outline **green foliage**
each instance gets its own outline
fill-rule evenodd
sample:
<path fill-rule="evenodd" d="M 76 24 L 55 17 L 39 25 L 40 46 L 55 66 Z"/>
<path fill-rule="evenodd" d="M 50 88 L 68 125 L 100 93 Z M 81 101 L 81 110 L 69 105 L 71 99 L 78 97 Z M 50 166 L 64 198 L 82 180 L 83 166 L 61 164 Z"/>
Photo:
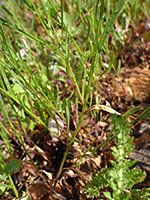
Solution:
<path fill-rule="evenodd" d="M 112 153 L 114 160 L 111 160 L 112 167 L 110 168 L 105 167 L 101 170 L 99 174 L 95 172 L 92 178 L 92 179 L 85 188 L 84 192 L 87 193 L 87 197 L 90 198 L 98 197 L 101 191 L 102 194 L 108 199 L 120 200 L 121 199 L 134 199 L 132 194 L 139 194 L 139 190 L 133 189 L 132 188 L 134 185 L 144 180 L 146 176 L 145 172 L 141 172 L 143 171 L 136 168 L 131 168 L 136 162 L 136 160 L 132 160 L 128 159 L 128 157 L 131 152 L 134 148 L 135 147 L 131 144 L 133 138 L 129 136 L 130 131 L 127 129 L 127 125 L 123 120 L 122 122 L 122 117 L 117 118 L 117 116 L 116 115 L 112 115 L 112 119 L 114 126 L 114 132 L 115 138 L 114 136 L 115 144 L 116 146 L 111 147 Z M 145 199 L 146 195 L 140 191 L 141 192 L 139 197 L 144 197 L 141 199 Z M 105 189 L 108 188 L 108 192 L 103 192 L 103 189 Z M 111 188 L 113 192 L 109 192 L 109 188 Z M 147 189 L 147 194 L 150 195 L 150 194 Z"/>
<path fill-rule="evenodd" d="M 1 145 L 0 147 L 0 182 L 1 180 L 0 187 L 0 195 L 2 195 L 5 191 L 5 190 L 9 188 L 9 189 L 13 189 L 14 193 L 16 197 L 19 197 L 18 191 L 17 190 L 12 179 L 11 175 L 14 171 L 18 170 L 21 166 L 21 164 L 19 160 L 13 158 L 13 157 L 12 155 L 12 160 L 8 163 L 6 165 L 4 157 L 2 154 L 1 149 Z"/>
<path fill-rule="evenodd" d="M 143 200 L 149 200 L 150 198 L 150 188 L 146 188 L 143 190 L 141 189 L 131 190 L 131 194 L 132 193 L 136 195 L 137 196 L 133 197 L 133 200 L 134 200 L 138 199 L 135 197 L 139 197 Z"/>
<path fill-rule="evenodd" d="M 77 135 L 84 117 L 84 111 L 88 108 L 90 96 L 90 105 L 92 105 L 94 93 L 99 81 L 94 77 L 101 77 L 104 73 L 108 73 L 112 70 L 119 76 L 121 62 L 117 62 L 117 69 L 115 68 L 116 64 L 114 50 L 120 47 L 123 34 L 123 30 L 128 28 L 129 21 L 133 22 L 135 16 L 138 22 L 142 16 L 146 14 L 144 7 L 149 14 L 149 4 L 148 0 L 144 2 L 139 0 L 135 1 L 119 0 L 120 1 L 78 0 L 62 1 L 41 0 L 37 1 L 29 0 L 7 0 L 0 4 L 0 93 L 0 108 L 3 116 L 3 120 L 0 124 L 0 134 L 14 163 L 16 162 L 12 153 L 8 138 L 9 133 L 5 126 L 5 121 L 9 123 L 14 134 L 31 161 L 33 162 L 22 140 L 23 136 L 18 134 L 11 121 L 11 116 L 15 117 L 22 122 L 22 128 L 23 132 L 28 133 L 25 127 L 29 122 L 31 130 L 37 122 L 45 127 L 56 137 L 58 136 L 47 127 L 49 118 L 56 118 L 54 113 L 58 114 L 61 119 L 66 118 L 67 130 L 67 137 L 68 141 L 66 150 L 56 180 L 62 171 L 63 165 L 69 150 Z M 81 105 L 82 109 L 76 129 L 69 139 L 69 124 L 71 108 L 70 97 L 64 100 L 59 97 L 59 86 L 55 84 L 58 80 L 64 83 L 69 80 L 72 85 L 76 106 Z M 121 130 L 125 133 L 123 147 L 119 148 L 122 144 L 119 139 L 122 133 L 116 133 L 116 143 L 117 147 L 112 148 L 116 162 L 125 164 L 126 170 L 133 162 L 124 161 L 123 151 L 126 156 L 134 149 L 129 145 L 132 139 L 127 137 L 129 131 Z M 113 188 L 115 184 L 115 176 L 119 177 L 121 175 L 112 170 L 110 173 L 107 169 L 103 169 L 103 174 L 95 175 L 95 180 L 94 184 L 99 181 L 103 183 L 100 187 L 98 183 L 94 188 L 95 192 L 94 196 L 99 193 L 96 188 L 102 189 L 108 186 L 112 183 Z M 8 172 L 9 182 L 14 191 L 17 198 L 18 194 L 13 184 L 11 177 L 11 173 L 5 165 L 5 159 L 0 161 Z M 103 63 L 102 52 L 106 54 L 109 65 L 107 70 Z M 108 37 L 111 32 L 114 38 L 113 44 L 109 48 Z M 123 176 L 129 176 L 131 172 L 135 175 L 136 171 L 125 170 Z M 121 171 L 121 166 L 112 161 L 113 168 Z M 113 28 L 121 22 L 121 30 L 118 32 Z M 148 116 L 148 108 L 138 119 L 144 117 Z M 134 183 L 124 182 L 125 187 L 129 187 Z M 128 117 L 133 111 L 126 113 L 122 121 Z M 111 183 L 105 182 L 107 177 L 111 178 Z M 114 137 L 110 134 L 106 143 Z M 100 103 L 100 99 L 96 97 L 96 103 Z M 105 196 L 110 197 L 108 191 Z M 63 72 L 56 76 L 59 71 Z M 139 6 L 141 2 L 144 6 Z M 143 15 L 138 15 L 142 11 Z M 11 113 L 7 113 L 7 108 Z M 7 101 L 7 107 L 4 105 Z M 114 127 L 115 131 L 119 130 Z M 103 70 L 103 74 L 99 72 Z M 5 175 L 5 180 L 8 181 Z M 120 187 L 120 184 L 115 187 Z M 64 118 L 64 111 L 66 115 Z"/>

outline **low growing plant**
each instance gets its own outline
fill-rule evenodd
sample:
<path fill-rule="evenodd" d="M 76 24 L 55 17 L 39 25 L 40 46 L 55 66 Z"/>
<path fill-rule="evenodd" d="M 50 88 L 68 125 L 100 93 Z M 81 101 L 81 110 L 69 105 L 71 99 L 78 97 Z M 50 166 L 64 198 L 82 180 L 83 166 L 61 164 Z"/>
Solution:
<path fill-rule="evenodd" d="M 136 160 L 132 160 L 128 159 L 129 154 L 132 152 L 135 147 L 131 144 L 133 139 L 134 138 L 129 136 L 130 132 L 131 131 L 127 128 L 127 124 L 121 120 L 122 117 L 117 118 L 117 116 L 116 115 L 112 115 L 112 119 L 114 126 L 115 142 L 115 146 L 111 147 L 112 153 L 114 160 L 111 160 L 111 163 L 112 167 L 110 168 L 104 167 L 98 175 L 95 171 L 91 181 L 89 181 L 87 186 L 85 188 L 84 192 L 87 193 L 87 197 L 92 199 L 99 196 L 100 193 L 103 193 L 104 197 L 108 199 L 114 200 L 135 199 L 142 199 L 146 200 L 150 196 L 149 189 L 148 190 L 143 192 L 142 190 L 132 189 L 132 187 L 136 184 L 141 182 L 145 179 L 146 175 L 146 173 L 141 170 L 140 170 L 133 166 L 136 162 Z"/>

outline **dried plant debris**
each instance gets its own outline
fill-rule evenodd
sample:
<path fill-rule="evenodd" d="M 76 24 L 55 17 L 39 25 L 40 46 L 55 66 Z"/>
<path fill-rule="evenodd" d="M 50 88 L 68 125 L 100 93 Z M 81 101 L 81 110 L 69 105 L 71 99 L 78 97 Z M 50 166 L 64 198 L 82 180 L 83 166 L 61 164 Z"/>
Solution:
<path fill-rule="evenodd" d="M 139 69 L 141 68 L 128 69 L 122 68 L 119 78 L 112 80 L 112 84 L 114 89 L 114 94 L 117 96 L 128 99 L 140 102 L 146 101 L 149 97 L 150 99 L 150 86 L 149 88 L 150 82 L 150 70 L 148 69 Z"/>

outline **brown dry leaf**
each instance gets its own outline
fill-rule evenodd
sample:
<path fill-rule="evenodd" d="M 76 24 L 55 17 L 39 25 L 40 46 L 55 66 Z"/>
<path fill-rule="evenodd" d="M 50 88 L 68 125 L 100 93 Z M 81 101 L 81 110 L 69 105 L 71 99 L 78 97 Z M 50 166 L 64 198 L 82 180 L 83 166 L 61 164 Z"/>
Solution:
<path fill-rule="evenodd" d="M 113 114 L 122 115 L 120 113 L 116 111 L 112 108 L 104 105 L 94 105 L 92 106 L 86 110 L 84 114 L 85 114 L 90 111 L 95 110 L 102 110 Z"/>
<path fill-rule="evenodd" d="M 36 153 L 40 155 L 47 161 L 49 159 L 47 153 L 42 150 L 41 148 L 36 145 L 35 144 L 34 148 L 33 148 Z"/>
<path fill-rule="evenodd" d="M 66 200 L 68 199 L 60 194 L 57 193 L 52 195 L 56 200 Z"/>
<path fill-rule="evenodd" d="M 28 191 L 28 195 L 29 195 L 31 200 L 51 200 L 50 194 L 50 190 L 44 182 L 36 182 L 38 183 L 34 183 L 29 186 Z"/>
<path fill-rule="evenodd" d="M 101 167 L 102 160 L 100 155 L 95 158 L 90 157 L 92 158 L 91 159 L 95 165 L 99 168 Z"/>
<path fill-rule="evenodd" d="M 23 161 L 22 168 L 22 175 L 25 177 L 27 173 L 29 173 L 35 176 L 39 175 L 38 174 L 38 171 L 33 164 L 29 161 L 25 161 L 24 163 Z"/>

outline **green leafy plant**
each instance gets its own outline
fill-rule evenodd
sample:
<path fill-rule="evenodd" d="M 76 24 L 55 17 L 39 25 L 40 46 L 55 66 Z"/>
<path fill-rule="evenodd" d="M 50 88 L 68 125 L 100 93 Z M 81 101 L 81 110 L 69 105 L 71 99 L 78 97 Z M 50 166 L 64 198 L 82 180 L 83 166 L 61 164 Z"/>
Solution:
<path fill-rule="evenodd" d="M 132 151 L 133 151 L 134 147 L 131 143 L 132 143 L 133 138 L 129 136 L 130 132 L 127 125 L 123 120 L 122 122 L 122 117 L 117 117 L 116 115 L 112 115 L 112 119 L 114 126 L 114 134 L 115 146 L 111 147 L 112 153 L 114 160 L 111 160 L 111 164 L 112 166 L 113 167 L 109 168 L 106 167 L 101 170 L 99 174 L 95 172 L 92 178 L 92 179 L 85 188 L 84 192 L 87 193 L 87 197 L 90 198 L 98 197 L 100 193 L 104 193 L 103 194 L 105 198 L 113 200 L 128 199 L 134 199 L 139 192 L 140 196 L 140 198 L 143 199 L 147 199 L 148 196 L 145 196 L 145 192 L 140 191 L 141 193 L 137 190 L 132 189 L 132 187 L 136 184 L 141 182 L 145 179 L 146 175 L 145 172 L 136 168 L 132 168 L 132 167 L 136 162 L 136 160 L 132 160 L 128 159 L 128 157 Z M 150 195 L 149 190 L 148 188 L 147 193 L 147 195 Z M 107 188 L 107 191 L 104 190 Z"/>

